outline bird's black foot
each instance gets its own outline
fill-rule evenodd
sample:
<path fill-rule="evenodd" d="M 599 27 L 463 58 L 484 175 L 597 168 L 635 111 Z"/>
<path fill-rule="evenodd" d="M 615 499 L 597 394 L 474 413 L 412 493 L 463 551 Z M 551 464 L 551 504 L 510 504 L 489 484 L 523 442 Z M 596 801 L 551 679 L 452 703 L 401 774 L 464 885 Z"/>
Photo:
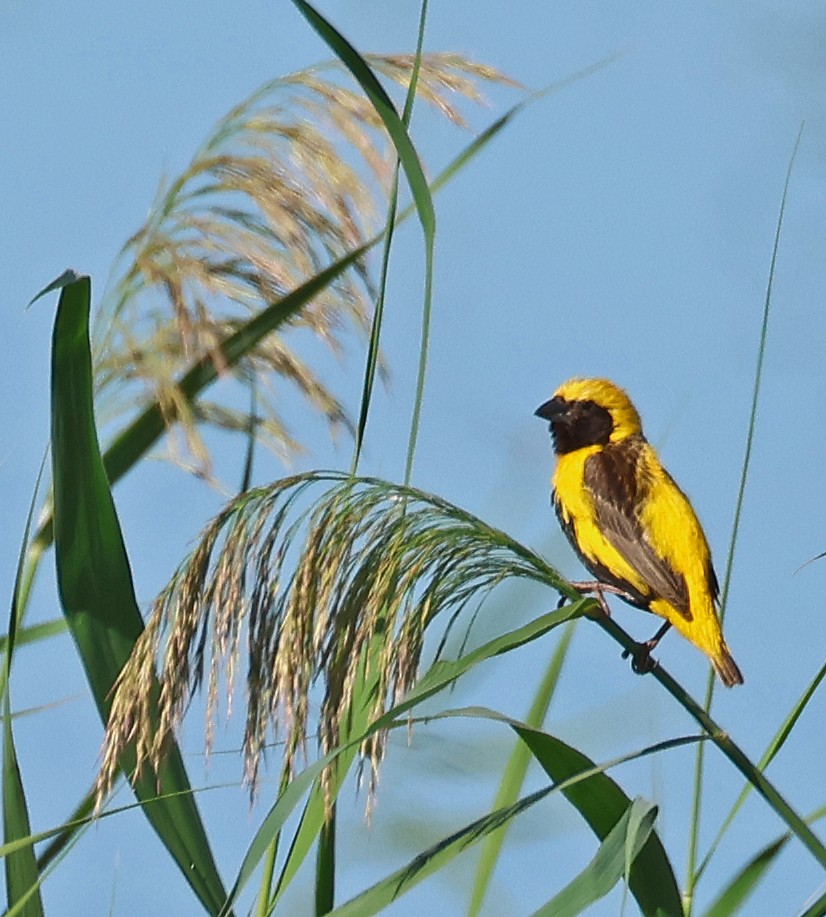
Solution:
<path fill-rule="evenodd" d="M 634 650 L 626 649 L 622 654 L 623 660 L 632 656 L 631 667 L 636 674 L 646 674 L 656 668 L 659 662 L 650 656 L 662 638 L 672 625 L 666 621 L 652 638 L 642 643 L 637 644 Z"/>
<path fill-rule="evenodd" d="M 651 655 L 658 641 L 651 640 L 637 644 L 634 650 L 627 649 L 623 651 L 622 656 L 623 660 L 631 657 L 631 667 L 634 672 L 639 675 L 647 674 L 657 667 L 658 663 Z"/>

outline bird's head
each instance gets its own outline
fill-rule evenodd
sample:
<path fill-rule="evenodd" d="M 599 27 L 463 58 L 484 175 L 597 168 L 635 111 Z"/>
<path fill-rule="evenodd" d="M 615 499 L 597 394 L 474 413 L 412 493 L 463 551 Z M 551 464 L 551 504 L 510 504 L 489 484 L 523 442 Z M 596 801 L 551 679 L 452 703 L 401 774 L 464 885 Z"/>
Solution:
<path fill-rule="evenodd" d="M 566 382 L 557 389 L 553 396 L 536 410 L 535 415 L 549 421 L 556 454 L 561 455 L 589 446 L 621 442 L 631 436 L 640 435 L 642 431 L 640 418 L 634 406 L 624 391 L 609 380 L 598 378 L 575 378 Z"/>

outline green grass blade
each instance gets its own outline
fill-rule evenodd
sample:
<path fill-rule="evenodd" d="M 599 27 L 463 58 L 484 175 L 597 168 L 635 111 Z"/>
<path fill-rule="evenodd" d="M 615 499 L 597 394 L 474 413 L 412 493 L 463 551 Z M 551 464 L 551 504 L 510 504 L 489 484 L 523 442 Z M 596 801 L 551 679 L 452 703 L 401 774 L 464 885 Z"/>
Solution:
<path fill-rule="evenodd" d="M 3 839 L 7 843 L 31 837 L 31 825 L 28 806 L 13 734 L 10 688 L 11 667 L 16 645 L 20 642 L 19 624 L 21 615 L 20 594 L 30 533 L 46 459 L 45 454 L 37 476 L 26 520 L 16 571 L 9 618 L 8 632 L 4 648 L 3 682 L 5 689 L 3 693 Z M 27 917 L 42 917 L 44 911 L 39 889 L 42 881 L 41 869 L 35 856 L 33 844 L 28 844 L 4 857 L 7 902 L 10 909 L 16 909 Z"/>
<path fill-rule="evenodd" d="M 525 796 L 512 805 L 499 809 L 474 821 L 423 851 L 407 864 L 332 912 L 333 917 L 368 917 L 380 911 L 425 879 L 445 866 L 457 856 L 507 822 L 552 793 L 559 792 L 566 794 L 576 785 L 603 775 L 605 769 L 645 755 L 699 740 L 696 736 L 658 744 L 599 766 L 594 766 L 573 774 L 563 781 Z M 499 721 L 514 726 L 525 727 L 502 714 L 482 708 L 465 708 L 423 718 L 428 721 L 448 717 L 480 717 Z M 400 727 L 408 726 L 405 720 L 395 724 Z M 623 851 L 622 864 L 626 860 Z"/>
<path fill-rule="evenodd" d="M 374 667 L 372 675 L 366 671 L 366 666 L 362 665 L 358 683 L 354 687 L 349 719 L 339 744 L 339 751 L 335 758 L 335 771 L 331 781 L 330 794 L 336 798 L 358 753 L 358 748 L 363 736 L 375 731 L 375 726 L 371 727 L 370 720 L 371 701 L 378 685 L 378 678 Z M 316 840 L 323 835 L 327 819 L 328 804 L 321 782 L 317 780 L 312 789 L 281 872 L 271 904 L 273 909 L 288 887 Z M 325 842 L 328 849 L 320 855 L 328 859 L 325 869 L 329 868 L 332 844 L 329 838 Z M 323 898 L 323 904 L 332 905 L 332 890 L 329 885 Z M 320 877 L 331 883 L 331 875 Z"/>
<path fill-rule="evenodd" d="M 31 827 L 25 793 L 13 738 L 9 700 L 7 691 L 4 704 L 3 755 L 3 806 L 4 842 L 8 843 L 31 835 Z M 20 913 L 29 917 L 42 917 L 44 911 L 39 891 L 40 873 L 31 843 L 4 858 L 8 907 L 20 906 Z"/>
<path fill-rule="evenodd" d="M 682 917 L 683 912 L 681 896 L 671 864 L 665 850 L 656 834 L 652 833 L 635 860 L 628 879 L 629 888 L 644 915 L 668 915 L 672 917 Z M 628 809 L 631 801 L 618 785 L 605 774 L 598 774 L 586 781 L 578 783 L 563 791 L 567 799 L 579 812 L 600 840 L 605 841 Z M 594 767 L 594 763 L 582 753 L 549 734 L 514 725 L 514 729 L 530 749 L 537 761 L 554 781 L 559 782 Z"/>
<path fill-rule="evenodd" d="M 93 786 L 83 799 L 77 805 L 63 827 L 51 836 L 48 843 L 38 856 L 38 865 L 41 872 L 55 862 L 74 841 L 79 829 L 84 829 L 87 822 L 94 812 L 96 795 Z"/>
<path fill-rule="evenodd" d="M 418 215 L 425 234 L 432 233 L 435 227 L 435 212 L 430 191 L 420 160 L 404 124 L 387 93 L 366 61 L 359 53 L 326 19 L 304 0 L 291 0 L 297 9 L 322 39 L 349 70 L 366 94 L 382 121 L 395 147 L 409 184 Z"/>
<path fill-rule="evenodd" d="M 237 899 L 261 862 L 267 855 L 287 821 L 319 778 L 324 768 L 344 753 L 355 749 L 364 736 L 360 736 L 351 742 L 330 752 L 306 768 L 288 783 L 263 820 L 245 855 L 230 893 L 227 899 L 226 908 L 230 907 Z M 223 910 L 220 917 L 229 911 Z"/>
<path fill-rule="evenodd" d="M 397 158 L 389 194 L 385 242 L 383 247 L 378 290 L 368 346 L 359 417 L 357 425 L 351 471 L 354 475 L 357 471 L 365 434 L 368 415 L 378 366 L 380 341 L 389 269 L 389 259 L 397 218 L 400 163 Z M 415 98 L 423 43 L 427 9 L 427 0 L 423 0 L 420 18 L 420 23 L 416 54 L 406 97 L 402 120 L 405 127 L 409 127 L 410 119 Z"/>
<path fill-rule="evenodd" d="M 314 29 L 346 66 L 365 92 L 385 126 L 398 154 L 399 161 L 408 181 L 425 238 L 425 283 L 419 365 L 417 375 L 416 391 L 404 477 L 405 483 L 410 482 L 420 419 L 427 360 L 432 299 L 432 286 L 436 220 L 432 197 L 420 160 L 408 133 L 406 125 L 396 111 L 392 101 L 366 61 L 344 37 L 305 0 L 291 0 Z"/>
<path fill-rule="evenodd" d="M 705 917 L 730 917 L 738 912 L 785 845 L 791 835 L 786 834 L 763 849 L 742 867 L 705 913 Z"/>
<path fill-rule="evenodd" d="M 629 806 L 601 844 L 592 861 L 563 889 L 542 907 L 534 912 L 533 917 L 576 917 L 588 907 L 608 894 L 626 873 L 626 863 L 634 862 L 651 835 L 658 807 L 640 800 L 635 800 Z"/>
<path fill-rule="evenodd" d="M 498 810 L 475 821 L 423 851 L 407 864 L 333 911 L 330 917 L 370 917 L 391 904 L 422 881 L 445 866 L 456 857 L 488 834 L 546 797 L 553 791 L 554 787 L 548 787 L 529 795 L 503 810 Z"/>
<path fill-rule="evenodd" d="M 59 618 L 33 625 L 21 627 L 16 631 L 15 646 L 20 646 L 41 641 L 65 633 L 68 628 L 65 619 Z M 0 652 L 5 652 L 8 644 L 8 635 L 0 635 Z"/>
<path fill-rule="evenodd" d="M 53 336 L 52 365 L 52 445 L 55 539 L 58 588 L 61 602 L 103 722 L 107 721 L 113 685 L 144 625 L 137 606 L 127 554 L 99 449 L 93 411 L 93 389 L 88 328 L 91 288 L 88 276 L 68 280 L 61 290 Z M 157 774 L 144 774 L 133 786 L 138 799 L 147 804 L 143 811 L 208 913 L 218 914 L 225 896 L 177 746 L 173 745 L 166 762 Z M 158 787 L 165 793 L 179 793 L 173 797 L 157 799 Z M 128 754 L 122 764 L 126 773 L 132 772 Z"/>
<path fill-rule="evenodd" d="M 337 786 L 342 781 L 357 753 L 358 746 L 366 737 L 383 728 L 407 727 L 407 720 L 397 721 L 419 703 L 451 685 L 469 669 L 485 660 L 537 639 L 552 629 L 580 615 L 594 604 L 591 599 L 583 599 L 493 640 L 454 662 L 438 661 L 400 703 L 370 725 L 367 720 L 365 708 L 361 708 L 361 718 L 352 724 L 350 739 L 303 771 L 289 783 L 264 820 L 246 853 L 228 900 L 234 903 L 290 816 L 308 790 L 312 791 L 279 879 L 273 906 L 290 882 L 309 851 L 323 824 L 324 801 L 319 786 L 314 786 L 326 764 L 338 759 Z"/>
<path fill-rule="evenodd" d="M 756 766 L 761 772 L 765 770 L 784 745 L 805 708 L 808 704 L 826 674 L 826 664 L 824 664 L 798 700 L 770 742 Z M 752 783 L 747 783 L 743 789 L 721 825 L 702 862 L 696 871 L 695 882 L 700 879 L 733 820 L 753 788 Z"/>
<path fill-rule="evenodd" d="M 326 915 L 334 908 L 335 886 L 335 848 L 336 826 L 336 808 L 334 803 L 330 815 L 324 819 L 319 836 L 316 866 L 315 899 L 315 915 Z"/>
<path fill-rule="evenodd" d="M 721 621 L 725 617 L 742 511 L 750 466 L 767 339 L 773 287 L 783 221 L 793 169 L 803 132 L 801 123 L 788 165 L 777 222 L 762 317 L 745 449 L 721 591 L 720 606 Z M 686 892 L 687 910 L 690 915 L 694 887 L 696 883 L 697 857 L 703 790 L 704 760 L 705 746 L 700 746 L 697 750 L 694 772 L 694 781 L 686 872 Z M 711 709 L 716 682 L 714 671 L 709 669 L 704 706 L 707 711 Z"/>
<path fill-rule="evenodd" d="M 545 719 L 559 679 L 565 657 L 573 635 L 573 625 L 569 624 L 564 629 L 527 716 L 526 724 L 534 728 L 540 728 Z M 472 894 L 468 912 L 469 917 L 476 917 L 480 911 L 493 876 L 506 835 L 506 827 L 486 837 L 483 844 L 472 888 Z M 493 804 L 493 808 L 501 808 L 515 802 L 522 790 L 531 755 L 525 742 L 517 741 L 506 765 Z"/>

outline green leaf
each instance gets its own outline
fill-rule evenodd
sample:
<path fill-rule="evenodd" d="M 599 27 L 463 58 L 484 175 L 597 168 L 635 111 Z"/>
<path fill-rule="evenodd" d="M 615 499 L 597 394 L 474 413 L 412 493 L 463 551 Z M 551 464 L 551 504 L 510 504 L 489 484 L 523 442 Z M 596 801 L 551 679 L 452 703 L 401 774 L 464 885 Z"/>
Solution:
<path fill-rule="evenodd" d="M 812 697 L 826 675 L 826 664 L 824 664 L 798 699 L 771 740 L 756 766 L 759 771 L 763 772 L 783 747 Z M 701 878 L 724 836 L 752 789 L 754 784 L 747 782 L 720 827 L 695 875 L 695 884 Z"/>
<path fill-rule="evenodd" d="M 737 913 L 774 861 L 789 839 L 791 835 L 786 834 L 764 848 L 741 868 L 705 913 L 705 917 L 728 917 Z"/>
<path fill-rule="evenodd" d="M 113 685 L 144 626 L 135 597 L 126 549 L 100 454 L 94 418 L 91 361 L 88 329 L 91 289 L 89 277 L 80 277 L 62 287 L 54 328 L 52 359 L 52 444 L 55 546 L 58 588 L 61 602 L 103 723 L 107 722 Z M 207 912 L 217 915 L 226 896 L 216 869 L 178 748 L 173 744 L 163 767 L 156 773 L 144 773 L 134 781 L 135 792 L 147 817 Z M 131 777 L 135 756 L 129 752 L 121 763 L 125 772 Z M 159 791 L 180 794 L 158 799 Z"/>
<path fill-rule="evenodd" d="M 31 836 L 31 828 L 26 798 L 13 738 L 8 692 L 4 702 L 3 757 L 3 806 L 4 840 L 7 843 Z M 41 879 L 32 843 L 7 855 L 4 859 L 8 908 L 18 905 L 20 913 L 28 917 L 42 917 L 44 912 L 39 890 Z"/>
<path fill-rule="evenodd" d="M 426 878 L 445 866 L 458 855 L 493 832 L 499 830 L 512 819 L 548 795 L 559 791 L 567 796 L 578 785 L 586 785 L 595 778 L 604 777 L 604 769 L 653 753 L 697 741 L 698 737 L 686 737 L 655 745 L 599 766 L 595 765 L 572 774 L 564 780 L 526 796 L 511 805 L 498 809 L 474 821 L 423 851 L 402 868 L 394 872 L 332 912 L 333 917 L 369 917 L 389 905 Z M 423 718 L 429 720 L 451 717 L 479 717 L 505 723 L 514 728 L 525 727 L 505 715 L 483 708 L 465 708 Z M 648 830 L 643 819 L 640 846 L 643 852 L 656 835 L 652 833 L 644 843 L 643 836 Z M 619 876 L 622 876 L 626 860 L 625 846 L 620 851 Z M 406 726 L 408 721 L 400 721 L 397 726 Z M 662 910 L 659 914 L 668 915 L 668 911 Z"/>
<path fill-rule="evenodd" d="M 338 751 L 335 756 L 335 772 L 331 781 L 330 794 L 336 798 L 357 755 L 359 746 L 364 736 L 377 731 L 378 725 L 371 726 L 369 720 L 373 696 L 378 684 L 378 674 L 374 666 L 371 674 L 363 664 L 357 683 L 354 687 L 350 716 L 340 739 Z M 272 904 L 276 904 L 289 885 L 318 837 L 322 842 L 322 846 L 331 847 L 330 838 L 323 838 L 327 817 L 328 804 L 320 780 L 316 780 L 309 797 L 278 880 Z M 326 881 L 326 893 L 316 903 L 328 906 L 326 910 L 320 909 L 316 913 L 326 913 L 332 907 L 332 893 L 333 875 L 329 871 L 334 863 L 331 851 L 320 849 L 321 867 L 327 872 L 317 875 L 317 892 Z"/>
<path fill-rule="evenodd" d="M 658 807 L 638 799 L 631 803 L 603 841 L 594 857 L 585 869 L 560 892 L 534 913 L 533 917 L 574 917 L 584 911 L 586 907 L 606 896 L 626 873 L 628 864 L 634 862 L 652 833 Z"/>
<path fill-rule="evenodd" d="M 15 648 L 20 639 L 19 625 L 21 613 L 20 601 L 26 554 L 41 480 L 46 460 L 45 455 L 38 473 L 27 516 L 16 570 L 5 649 L 3 684 L 5 688 L 3 699 L 3 835 L 6 844 L 31 837 L 31 825 L 27 801 L 13 735 L 10 689 L 11 666 Z M 28 917 L 42 917 L 44 912 L 40 891 L 42 877 L 32 842 L 5 856 L 6 897 L 9 908 Z"/>
<path fill-rule="evenodd" d="M 309 851 L 323 824 L 324 801 L 319 786 L 314 786 L 328 762 L 339 761 L 335 787 L 340 787 L 361 742 L 380 729 L 406 727 L 409 721 L 399 719 L 417 704 L 449 686 L 466 671 L 482 661 L 537 639 L 555 627 L 581 615 L 592 605 L 592 600 L 584 599 L 548 614 L 487 643 L 454 662 L 441 661 L 435 664 L 401 702 L 368 726 L 364 707 L 358 720 L 353 722 L 350 730 L 351 738 L 307 768 L 290 782 L 267 815 L 247 851 L 228 900 L 234 902 L 263 858 L 305 793 L 314 787 L 279 880 L 276 897 L 287 887 Z"/>
<path fill-rule="evenodd" d="M 565 628 L 539 687 L 526 720 L 527 725 L 538 729 L 544 721 L 558 682 L 562 667 L 573 633 L 573 625 L 569 624 Z M 485 838 L 476 872 L 469 909 L 469 917 L 475 917 L 480 911 L 489 886 L 505 839 L 506 826 Z M 494 799 L 493 808 L 499 808 L 515 802 L 522 790 L 531 755 L 524 741 L 517 740 L 503 773 L 500 784 Z"/>
<path fill-rule="evenodd" d="M 426 234 L 432 233 L 435 223 L 435 212 L 430 191 L 421 163 L 403 122 L 391 100 L 367 62 L 358 52 L 326 19 L 304 0 L 291 0 L 311 26 L 349 70 L 365 92 L 385 126 L 395 147 L 409 184 L 420 220 Z"/>
<path fill-rule="evenodd" d="M 551 793 L 555 787 L 547 787 L 525 797 L 512 805 L 495 811 L 473 822 L 423 851 L 403 867 L 331 912 L 331 917 L 369 917 L 385 908 L 419 883 L 445 866 L 459 854 Z"/>
<path fill-rule="evenodd" d="M 15 639 L 15 645 L 20 646 L 40 641 L 67 632 L 67 623 L 62 617 L 37 624 L 18 628 Z M 8 641 L 8 635 L 0 635 L 0 652 L 5 652 Z"/>
<path fill-rule="evenodd" d="M 683 917 L 681 897 L 670 861 L 656 833 L 651 833 L 630 871 L 629 887 L 643 915 L 668 915 L 672 917 Z M 563 791 L 567 799 L 580 813 L 601 841 L 605 841 L 628 810 L 631 801 L 615 781 L 602 772 Z M 528 746 L 541 766 L 552 779 L 558 782 L 594 767 L 594 763 L 580 752 L 551 735 L 514 724 L 514 729 Z"/>

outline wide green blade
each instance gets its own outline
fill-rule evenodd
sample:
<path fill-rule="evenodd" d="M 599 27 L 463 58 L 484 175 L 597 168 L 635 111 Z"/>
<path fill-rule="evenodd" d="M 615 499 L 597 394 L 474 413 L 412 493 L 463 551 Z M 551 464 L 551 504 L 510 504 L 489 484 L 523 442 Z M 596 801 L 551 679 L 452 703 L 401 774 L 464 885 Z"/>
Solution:
<path fill-rule="evenodd" d="M 567 625 L 550 661 L 536 694 L 525 723 L 534 728 L 540 728 L 544 721 L 556 688 L 573 634 L 573 623 Z M 468 913 L 469 917 L 476 917 L 480 911 L 495 870 L 506 835 L 507 825 L 488 836 L 483 845 L 472 888 L 471 899 Z M 516 801 L 523 788 L 531 755 L 525 743 L 517 739 L 514 748 L 502 773 L 502 777 L 493 804 L 494 809 L 503 807 Z"/>
<path fill-rule="evenodd" d="M 393 103 L 369 65 L 353 46 L 320 14 L 304 0 L 293 0 L 294 4 L 312 27 L 350 71 L 365 92 L 382 121 L 393 143 L 410 186 L 418 215 L 426 235 L 431 234 L 435 225 L 435 212 L 429 187 L 420 161 L 406 128 Z"/>
<path fill-rule="evenodd" d="M 58 589 L 63 609 L 85 669 L 95 701 L 104 724 L 108 718 L 113 685 L 144 626 L 135 597 L 129 561 L 99 449 L 93 409 L 93 388 L 88 327 L 91 289 L 89 277 L 64 276 L 54 329 L 52 359 L 52 444 L 55 543 Z M 207 912 L 217 914 L 226 897 L 191 790 L 179 750 L 172 742 L 166 762 L 157 773 L 145 772 L 134 784 L 135 794 L 144 805 L 145 814 Z M 131 778 L 135 757 L 129 752 L 120 763 Z M 176 795 L 158 799 L 159 793 Z"/>
<path fill-rule="evenodd" d="M 762 850 L 745 864 L 719 895 L 715 901 L 705 913 L 705 917 L 730 917 L 738 912 L 790 838 L 790 834 L 785 834 Z"/>
<path fill-rule="evenodd" d="M 626 873 L 626 867 L 629 862 L 633 863 L 652 833 L 657 807 L 640 800 L 634 800 L 602 843 L 591 862 L 564 888 L 542 907 L 534 913 L 533 917 L 576 917 L 592 904 L 607 895 Z"/>
<path fill-rule="evenodd" d="M 27 800 L 13 735 L 10 689 L 11 666 L 16 646 L 20 641 L 20 597 L 25 561 L 40 483 L 46 460 L 45 455 L 38 474 L 25 524 L 15 577 L 7 634 L 4 639 L 3 694 L 3 740 L 2 773 L 3 839 L 7 843 L 31 837 L 31 825 Z M 44 912 L 40 891 L 42 877 L 32 842 L 4 856 L 7 902 L 10 909 L 30 917 L 42 917 Z"/>
<path fill-rule="evenodd" d="M 657 835 L 652 832 L 630 870 L 629 887 L 643 914 L 683 917 L 681 897 L 672 867 L 664 848 Z M 600 840 L 604 841 L 619 822 L 631 801 L 615 781 L 605 774 L 601 773 L 563 790 L 567 799 L 580 813 Z M 594 767 L 594 763 L 582 753 L 549 734 L 514 725 L 515 729 L 528 746 L 541 766 L 554 781 L 559 782 Z"/>
<path fill-rule="evenodd" d="M 469 824 L 421 852 L 404 866 L 331 912 L 334 917 L 370 917 L 387 907 L 418 884 L 441 869 L 458 855 L 501 826 L 550 794 L 555 788 L 551 786 L 530 794 L 512 805 L 495 811 Z"/>
<path fill-rule="evenodd" d="M 3 755 L 3 809 L 4 841 L 8 843 L 32 835 L 27 803 L 13 738 L 8 692 L 4 704 Z M 5 856 L 4 861 L 6 881 L 6 895 L 9 908 L 19 904 L 19 912 L 27 917 L 41 917 L 44 913 L 39 889 L 40 875 L 33 848 L 31 844 Z"/>

